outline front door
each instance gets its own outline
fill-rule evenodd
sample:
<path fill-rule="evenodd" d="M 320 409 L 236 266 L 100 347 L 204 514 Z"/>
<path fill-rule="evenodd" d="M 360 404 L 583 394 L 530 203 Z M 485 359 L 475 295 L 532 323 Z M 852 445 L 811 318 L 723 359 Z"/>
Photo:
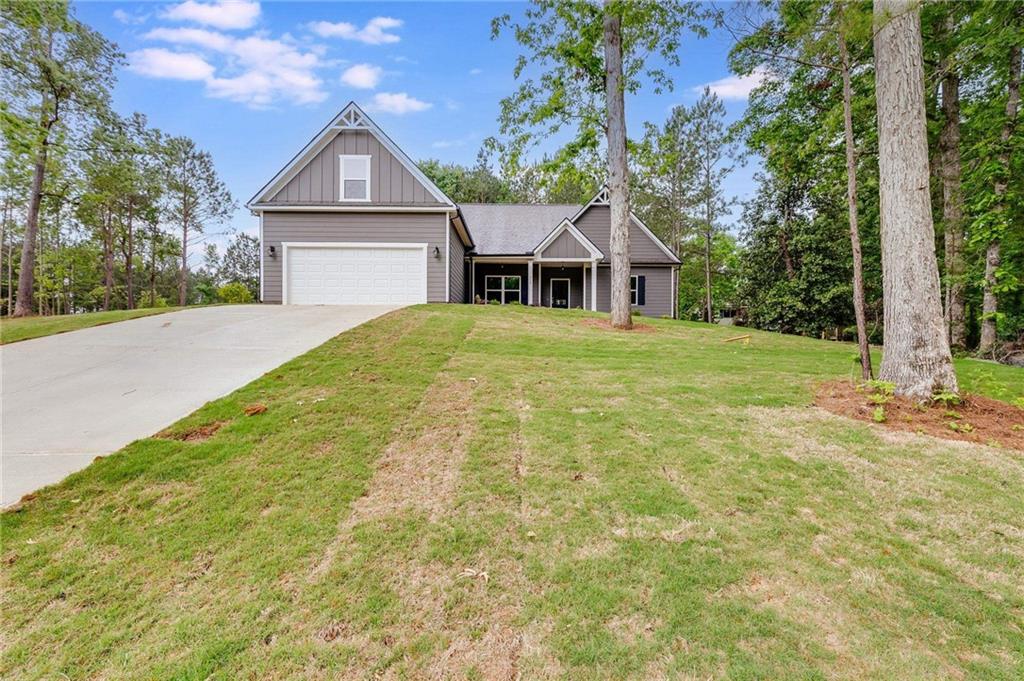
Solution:
<path fill-rule="evenodd" d="M 550 280 L 550 302 L 552 308 L 559 308 L 568 309 L 570 306 L 570 279 L 554 278 Z"/>

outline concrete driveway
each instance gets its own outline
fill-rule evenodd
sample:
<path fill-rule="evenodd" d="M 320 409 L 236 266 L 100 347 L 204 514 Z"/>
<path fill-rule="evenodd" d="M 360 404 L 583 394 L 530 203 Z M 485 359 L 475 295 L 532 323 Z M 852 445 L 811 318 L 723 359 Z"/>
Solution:
<path fill-rule="evenodd" d="M 150 436 L 209 401 L 222 396 L 346 330 L 399 307 L 395 306 L 277 306 L 245 305 L 195 309 L 160 315 L 0 346 L 0 392 L 2 396 L 2 449 L 0 453 L 0 505 L 10 505 L 27 493 L 57 481 L 89 464 L 96 456 L 110 453 L 137 439 Z"/>

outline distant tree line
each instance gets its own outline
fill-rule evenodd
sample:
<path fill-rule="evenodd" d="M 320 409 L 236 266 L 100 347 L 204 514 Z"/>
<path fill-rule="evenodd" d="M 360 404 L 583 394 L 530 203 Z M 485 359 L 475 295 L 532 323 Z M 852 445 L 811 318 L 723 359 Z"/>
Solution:
<path fill-rule="evenodd" d="M 110 107 L 110 93 L 123 58 L 116 46 L 74 17 L 67 2 L 0 0 L 0 69 L 2 73 L 0 172 L 0 305 L 5 315 L 52 314 L 218 301 L 217 288 L 232 282 L 242 285 L 253 300 L 258 294 L 258 245 L 252 237 L 236 235 L 217 270 L 189 268 L 189 254 L 228 220 L 237 205 L 219 177 L 210 156 L 187 137 L 172 136 L 151 127 L 141 113 L 122 118 Z"/>

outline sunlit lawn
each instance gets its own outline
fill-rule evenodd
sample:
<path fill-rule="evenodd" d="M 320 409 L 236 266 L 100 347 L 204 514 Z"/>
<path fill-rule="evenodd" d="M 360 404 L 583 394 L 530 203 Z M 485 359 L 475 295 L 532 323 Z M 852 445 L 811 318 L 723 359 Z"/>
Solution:
<path fill-rule="evenodd" d="M 4 344 L 102 325 L 147 316 L 185 309 L 181 307 L 164 307 L 162 308 L 146 308 L 77 314 L 15 318 L 5 318 L 0 321 L 0 344 Z"/>
<path fill-rule="evenodd" d="M 614 333 L 582 325 L 586 313 L 478 306 L 424 306 L 400 311 L 350 331 L 183 420 L 172 432 L 223 421 L 208 440 L 144 439 L 93 465 L 3 517 L 2 580 L 4 599 L 0 677 L 184 679 L 293 678 L 804 678 L 1022 678 L 1024 669 L 1024 452 L 936 440 L 835 417 L 809 406 L 815 383 L 851 375 L 853 346 L 755 332 L 749 345 L 721 342 L 736 330 L 654 319 L 655 333 Z M 958 365 L 964 388 L 1008 400 L 1024 394 L 1024 371 L 965 360 Z M 267 412 L 245 417 L 243 409 L 263 404 Z"/>

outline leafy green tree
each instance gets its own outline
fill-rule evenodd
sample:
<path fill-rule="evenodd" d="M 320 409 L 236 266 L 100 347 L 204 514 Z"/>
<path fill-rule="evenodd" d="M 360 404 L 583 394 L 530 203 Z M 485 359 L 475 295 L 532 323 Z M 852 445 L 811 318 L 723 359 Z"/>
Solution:
<path fill-rule="evenodd" d="M 511 189 L 505 181 L 494 174 L 487 165 L 485 152 L 481 150 L 475 167 L 469 168 L 453 163 L 445 163 L 432 159 L 418 162 L 419 167 L 447 196 L 457 203 L 506 203 L 512 201 L 514 197 Z"/>
<path fill-rule="evenodd" d="M 71 16 L 67 2 L 50 0 L 31 2 L 4 0 L 0 4 L 0 65 L 3 75 L 3 100 L 2 111 L 6 137 L 16 137 L 32 151 L 33 167 L 14 316 L 23 316 L 32 314 L 37 237 L 40 211 L 47 171 L 47 159 L 57 128 L 72 119 L 87 120 L 106 109 L 114 70 L 122 58 L 115 46 L 98 33 Z"/>
<path fill-rule="evenodd" d="M 502 149 L 512 165 L 521 165 L 525 153 L 542 139 L 568 129 L 572 136 L 550 160 L 551 166 L 568 165 L 580 154 L 599 149 L 604 136 L 608 161 L 608 182 L 612 215 L 611 247 L 612 275 L 612 324 L 622 327 L 630 327 L 628 215 L 629 205 L 624 94 L 638 92 L 643 76 L 658 90 L 671 85 L 667 74 L 646 58 L 655 53 L 671 66 L 679 64 L 678 49 L 683 30 L 689 28 L 703 35 L 703 10 L 693 3 L 607 0 L 602 6 L 585 0 L 537 0 L 525 11 L 525 21 L 513 23 L 508 14 L 493 21 L 494 36 L 508 26 L 524 49 L 515 66 L 514 76 L 522 81 L 516 92 L 502 101 L 500 120 L 506 140 Z M 531 67 L 540 70 L 540 76 L 523 78 Z"/>
<path fill-rule="evenodd" d="M 165 187 L 163 208 L 165 219 L 172 224 L 176 225 L 180 234 L 180 265 L 178 281 L 178 305 L 186 305 L 188 298 L 188 247 L 208 225 L 225 222 L 236 208 L 236 203 L 217 173 L 212 158 L 209 153 L 199 149 L 192 140 L 186 137 L 170 137 L 162 141 L 162 164 Z"/>
<path fill-rule="evenodd" d="M 684 106 L 675 106 L 662 127 L 646 122 L 644 139 L 635 147 L 633 158 L 636 169 L 633 174 L 636 211 L 643 216 L 646 224 L 677 254 L 681 254 L 683 241 L 689 239 L 696 229 L 695 211 L 697 207 L 698 165 L 697 140 L 692 134 L 690 123 L 690 110 Z"/>
<path fill-rule="evenodd" d="M 220 266 L 220 279 L 225 282 L 242 284 L 250 292 L 252 301 L 259 298 L 259 270 L 260 246 L 258 238 L 244 233 L 240 233 L 235 235 L 227 247 Z"/>
<path fill-rule="evenodd" d="M 771 10 L 754 22 L 756 30 L 738 40 L 730 55 L 734 67 L 745 74 L 768 73 L 782 84 L 782 90 L 812 87 L 816 100 L 811 102 L 818 112 L 828 112 L 820 118 L 825 131 L 842 134 L 845 156 L 846 204 L 852 260 L 852 290 L 854 311 L 863 377 L 868 380 L 872 376 L 871 357 L 867 340 L 865 290 L 858 196 L 858 145 L 854 127 L 855 87 L 854 70 L 866 71 L 864 67 L 870 59 L 871 14 L 869 4 L 842 0 L 782 1 L 762 3 Z M 829 139 L 826 153 L 833 153 Z M 757 119 L 748 114 L 747 121 Z"/>

